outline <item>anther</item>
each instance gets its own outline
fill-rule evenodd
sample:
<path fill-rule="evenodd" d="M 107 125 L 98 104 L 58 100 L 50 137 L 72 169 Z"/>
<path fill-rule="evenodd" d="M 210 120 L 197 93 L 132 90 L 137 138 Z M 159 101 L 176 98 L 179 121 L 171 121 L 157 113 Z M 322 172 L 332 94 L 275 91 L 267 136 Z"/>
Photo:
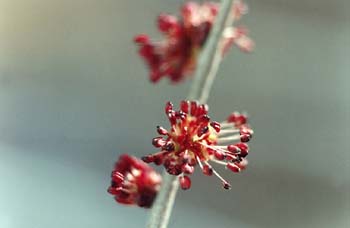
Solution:
<path fill-rule="evenodd" d="M 186 190 L 190 188 L 191 186 L 191 180 L 188 176 L 184 175 L 186 176 L 181 176 L 179 177 L 180 185 L 183 190 Z"/>
<path fill-rule="evenodd" d="M 158 134 L 163 135 L 167 135 L 168 133 L 168 131 L 164 128 L 160 126 L 157 126 L 157 130 Z"/>

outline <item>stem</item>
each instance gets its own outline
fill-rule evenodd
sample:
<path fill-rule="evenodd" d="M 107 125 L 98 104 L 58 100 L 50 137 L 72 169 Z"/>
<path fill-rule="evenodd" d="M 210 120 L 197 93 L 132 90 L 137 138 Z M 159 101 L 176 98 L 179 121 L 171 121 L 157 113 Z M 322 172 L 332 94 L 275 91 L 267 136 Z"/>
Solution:
<path fill-rule="evenodd" d="M 188 95 L 189 100 L 199 100 L 201 104 L 206 102 L 211 88 L 212 83 L 214 80 L 220 63 L 221 57 L 220 39 L 221 39 L 223 31 L 231 21 L 233 17 L 232 17 L 231 13 L 232 13 L 233 0 L 222 0 L 220 10 L 214 25 L 210 34 L 203 50 L 199 58 L 197 65 L 197 69 L 195 73 L 193 82 L 191 87 L 189 97 Z"/>
<path fill-rule="evenodd" d="M 166 228 L 169 221 L 170 216 L 174 203 L 179 184 L 177 176 L 170 175 L 164 170 L 162 177 L 162 188 L 159 193 L 154 204 L 153 205 L 147 228 Z"/>
<path fill-rule="evenodd" d="M 233 0 L 222 0 L 218 16 L 209 35 L 208 39 L 199 58 L 191 89 L 187 99 L 192 100 L 199 100 L 200 103 L 205 103 L 207 100 L 221 60 L 220 40 L 222 36 L 223 31 L 231 19 Z M 172 210 L 179 185 L 177 176 L 170 175 L 164 171 L 163 174 L 163 183 L 160 192 L 159 192 L 152 209 L 149 221 L 148 220 L 147 228 L 166 228 L 168 224 L 170 216 Z"/>

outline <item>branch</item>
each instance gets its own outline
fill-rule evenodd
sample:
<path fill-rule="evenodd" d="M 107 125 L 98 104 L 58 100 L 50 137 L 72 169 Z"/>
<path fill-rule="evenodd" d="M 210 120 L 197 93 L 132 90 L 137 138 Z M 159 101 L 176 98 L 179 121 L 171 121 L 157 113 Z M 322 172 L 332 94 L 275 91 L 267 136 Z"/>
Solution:
<path fill-rule="evenodd" d="M 220 63 L 221 57 L 220 41 L 224 30 L 231 17 L 232 8 L 233 4 L 233 0 L 222 0 L 219 12 L 204 48 L 200 55 L 197 65 L 197 67 L 191 89 L 187 99 L 192 100 L 198 100 L 202 103 L 206 102 L 210 92 L 211 86 L 214 80 Z M 168 224 L 170 216 L 172 210 L 179 185 L 177 176 L 170 175 L 164 171 L 162 187 L 153 205 L 148 223 L 146 228 L 166 228 Z"/>

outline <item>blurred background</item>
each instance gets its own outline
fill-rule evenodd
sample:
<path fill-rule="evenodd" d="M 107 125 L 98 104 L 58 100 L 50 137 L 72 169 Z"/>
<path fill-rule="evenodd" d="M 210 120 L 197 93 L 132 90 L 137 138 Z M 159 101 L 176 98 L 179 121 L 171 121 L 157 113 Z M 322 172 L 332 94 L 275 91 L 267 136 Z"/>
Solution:
<path fill-rule="evenodd" d="M 116 0 L 0 0 L 0 228 L 117 227 L 143 228 L 148 212 L 142 209 L 117 205 L 106 191 L 114 162 L 121 153 L 130 153 L 139 156 L 155 151 L 150 142 L 156 134 L 155 125 L 169 126 L 163 112 L 164 101 L 171 100 L 176 104 L 187 95 L 190 82 L 174 86 L 164 79 L 157 86 L 148 82 L 148 70 L 137 54 L 132 39 L 135 34 L 145 32 L 159 38 L 154 19 L 161 12 L 176 13 L 183 1 L 169 0 L 128 1 Z M 275 0 L 257 1 L 249 0 L 250 12 L 240 22 L 249 28 L 257 45 L 254 54 L 244 54 L 234 48 L 224 60 L 209 100 L 211 118 L 221 120 L 234 110 L 249 112 L 255 132 L 254 139 L 251 144 L 250 163 L 246 171 L 237 175 L 219 168 L 218 169 L 233 185 L 231 192 L 224 191 L 216 178 L 204 177 L 198 170 L 193 179 L 193 187 L 188 191 L 179 191 L 169 228 L 183 227 L 266 228 L 293 227 L 350 228 L 350 129 L 350 64 L 350 2 L 346 0 L 327 1 L 323 0 Z"/>

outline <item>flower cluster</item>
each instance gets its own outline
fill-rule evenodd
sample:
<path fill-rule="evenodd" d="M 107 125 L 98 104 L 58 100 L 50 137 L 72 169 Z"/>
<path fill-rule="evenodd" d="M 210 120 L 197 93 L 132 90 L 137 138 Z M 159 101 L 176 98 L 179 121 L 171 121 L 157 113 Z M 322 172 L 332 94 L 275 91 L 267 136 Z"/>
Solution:
<path fill-rule="evenodd" d="M 191 187 L 191 176 L 197 164 L 205 175 L 218 177 L 222 183 L 223 188 L 230 189 L 231 185 L 212 167 L 213 163 L 221 165 L 233 172 L 237 173 L 245 169 L 248 163 L 246 158 L 249 151 L 248 143 L 253 135 L 253 131 L 249 125 L 246 114 L 235 112 L 231 113 L 225 121 L 221 122 L 212 121 L 208 114 L 208 105 L 192 101 L 183 100 L 180 104 L 179 110 L 175 110 L 171 102 L 166 103 L 165 113 L 170 123 L 170 130 L 160 126 L 157 127 L 158 137 L 153 138 L 152 143 L 158 149 L 156 153 L 144 156 L 141 160 L 125 154 L 120 156 L 114 167 L 111 176 L 112 181 L 107 191 L 113 195 L 116 201 L 122 204 L 135 205 L 147 208 L 151 207 L 159 191 L 162 180 L 161 176 L 151 167 L 146 163 L 153 163 L 164 166 L 167 172 L 178 177 L 181 188 L 185 190 Z M 192 75 L 197 66 L 197 59 L 207 40 L 218 14 L 220 4 L 206 1 L 201 3 L 191 2 L 185 2 L 181 8 L 179 17 L 163 13 L 158 16 L 157 22 L 158 28 L 165 39 L 158 41 L 151 40 L 149 36 L 145 34 L 137 35 L 134 40 L 139 49 L 139 54 L 149 67 L 150 73 L 150 81 L 154 83 L 167 76 L 172 83 L 177 83 Z M 247 6 L 240 0 L 234 0 L 230 15 L 225 15 L 225 27 L 217 44 L 217 49 L 215 53 L 224 56 L 233 45 L 237 46 L 242 52 L 251 52 L 254 46 L 253 41 L 249 38 L 247 29 L 241 26 L 232 26 L 231 23 L 238 21 L 247 11 Z"/>
<path fill-rule="evenodd" d="M 174 83 L 181 81 L 187 76 L 192 74 L 196 66 L 198 54 L 204 45 L 218 12 L 219 4 L 211 2 L 198 3 L 194 2 L 185 2 L 180 11 L 181 16 L 179 17 L 167 14 L 160 14 L 157 21 L 159 30 L 164 36 L 163 41 L 152 41 L 147 35 L 143 34 L 136 36 L 134 40 L 139 46 L 139 54 L 145 61 L 150 69 L 150 80 L 155 83 L 159 81 L 162 77 L 168 77 Z M 234 26 L 225 29 L 221 43 L 222 51 L 224 55 L 233 44 L 237 46 L 243 51 L 248 52 L 252 50 L 254 45 L 252 41 L 247 35 L 248 31 L 242 27 L 232 27 Z M 243 14 L 247 13 L 247 6 L 240 0 L 236 0 L 233 5 L 232 16 L 233 21 L 239 20 Z"/>
<path fill-rule="evenodd" d="M 155 198 L 160 187 L 161 181 L 161 176 L 151 167 L 142 161 L 134 157 L 125 154 L 120 156 L 118 161 L 115 164 L 114 169 L 111 174 L 112 182 L 111 180 L 111 185 L 108 189 L 109 193 L 115 196 L 115 200 L 121 204 L 136 205 L 147 208 L 151 207 Z"/>
<path fill-rule="evenodd" d="M 208 106 L 204 104 L 200 104 L 196 101 L 182 101 L 180 105 L 180 110 L 174 110 L 172 103 L 168 102 L 165 107 L 165 113 L 169 120 L 171 127 L 169 131 L 159 125 L 156 130 L 160 136 L 153 139 L 153 145 L 161 150 L 157 153 L 149 155 L 143 157 L 142 160 L 148 163 L 152 162 L 158 165 L 163 165 L 169 174 L 174 175 L 179 175 L 180 186 L 184 189 L 191 188 L 191 180 L 188 175 L 194 173 L 194 167 L 198 164 L 204 174 L 209 176 L 214 175 L 218 177 L 222 182 L 224 188 L 229 190 L 230 184 L 218 174 L 209 162 L 213 162 L 223 165 L 230 170 L 236 173 L 246 168 L 247 162 L 246 158 L 249 148 L 247 143 L 253 135 L 253 131 L 247 123 L 247 116 L 236 112 L 229 115 L 226 121 L 219 123 L 211 120 L 208 114 Z"/>

